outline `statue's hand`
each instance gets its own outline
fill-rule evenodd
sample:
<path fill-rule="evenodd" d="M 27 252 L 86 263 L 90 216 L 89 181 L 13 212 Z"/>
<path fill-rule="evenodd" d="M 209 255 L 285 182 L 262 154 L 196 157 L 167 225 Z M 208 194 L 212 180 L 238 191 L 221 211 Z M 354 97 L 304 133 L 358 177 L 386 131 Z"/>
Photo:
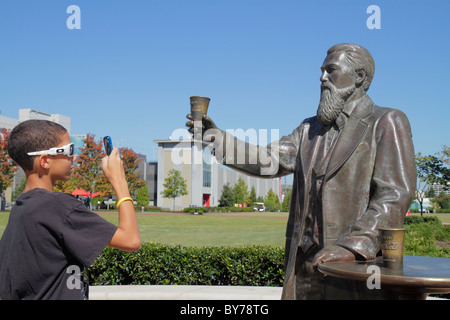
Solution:
<path fill-rule="evenodd" d="M 208 130 L 209 129 L 218 129 L 214 122 L 213 122 L 211 118 L 206 115 L 203 115 L 202 122 L 202 131 L 204 132 Z M 186 127 L 190 128 L 187 130 L 191 133 L 194 133 L 194 121 L 192 121 L 192 117 L 191 114 L 189 114 L 185 117 L 191 121 L 186 122 Z"/>
<path fill-rule="evenodd" d="M 326 247 L 321 250 L 314 256 L 313 265 L 315 268 L 320 263 L 325 263 L 337 261 L 351 261 L 355 260 L 355 255 L 350 251 L 342 247 L 338 246 L 328 246 L 330 247 Z"/>

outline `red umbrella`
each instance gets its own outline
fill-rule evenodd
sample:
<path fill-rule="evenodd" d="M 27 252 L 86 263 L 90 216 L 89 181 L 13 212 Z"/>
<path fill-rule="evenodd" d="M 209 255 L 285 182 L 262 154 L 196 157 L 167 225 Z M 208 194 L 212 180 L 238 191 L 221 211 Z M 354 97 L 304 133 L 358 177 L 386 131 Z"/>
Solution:
<path fill-rule="evenodd" d="M 77 195 L 89 197 L 89 196 L 93 198 L 99 195 L 98 191 L 91 194 L 89 192 L 82 189 L 76 188 L 72 194 L 73 195 Z"/>

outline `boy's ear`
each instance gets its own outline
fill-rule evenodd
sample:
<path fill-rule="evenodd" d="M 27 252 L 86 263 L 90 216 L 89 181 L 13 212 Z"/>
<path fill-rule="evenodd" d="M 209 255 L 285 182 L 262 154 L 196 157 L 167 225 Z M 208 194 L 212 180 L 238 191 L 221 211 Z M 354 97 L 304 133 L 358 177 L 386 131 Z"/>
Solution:
<path fill-rule="evenodd" d="M 39 157 L 39 163 L 40 167 L 45 168 L 43 169 L 48 169 L 50 168 L 50 164 L 49 157 L 46 155 L 42 155 L 40 156 Z"/>

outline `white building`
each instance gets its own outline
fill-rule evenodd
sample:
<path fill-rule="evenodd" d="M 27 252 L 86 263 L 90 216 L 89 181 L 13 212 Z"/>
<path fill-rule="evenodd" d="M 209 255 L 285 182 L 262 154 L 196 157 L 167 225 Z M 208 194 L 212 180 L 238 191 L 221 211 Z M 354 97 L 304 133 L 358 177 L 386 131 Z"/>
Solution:
<path fill-rule="evenodd" d="M 223 187 L 227 182 L 232 188 L 239 178 L 243 179 L 250 190 L 254 186 L 257 196 L 265 197 L 271 188 L 281 198 L 280 192 L 281 182 L 279 178 L 256 178 L 242 174 L 219 164 L 206 146 L 203 146 L 201 142 L 195 141 L 188 137 L 182 140 L 174 139 L 154 140 L 158 145 L 157 205 L 163 208 L 172 208 L 172 199 L 162 198 L 161 193 L 164 189 L 163 185 L 169 171 L 173 169 L 180 171 L 187 184 L 188 195 L 180 197 L 175 199 L 175 210 L 179 210 L 186 207 L 193 206 L 218 206 Z"/>
<path fill-rule="evenodd" d="M 52 121 L 57 123 L 61 125 L 70 133 L 71 122 L 71 118 L 63 115 L 57 114 L 50 114 L 27 108 L 29 109 L 19 109 L 19 122 L 22 122 L 27 120 L 36 119 Z"/>

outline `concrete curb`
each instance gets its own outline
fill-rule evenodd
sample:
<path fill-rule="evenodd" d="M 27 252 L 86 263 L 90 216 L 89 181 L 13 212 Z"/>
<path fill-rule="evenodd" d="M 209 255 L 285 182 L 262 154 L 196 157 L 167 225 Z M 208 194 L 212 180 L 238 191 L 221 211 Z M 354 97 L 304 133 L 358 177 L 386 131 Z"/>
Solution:
<path fill-rule="evenodd" d="M 92 300 L 280 300 L 282 289 L 281 287 L 267 287 L 245 286 L 201 286 L 181 285 L 177 286 L 165 285 L 126 285 L 122 286 L 90 286 L 89 291 L 89 299 Z"/>
<path fill-rule="evenodd" d="M 282 287 L 267 287 L 245 286 L 201 286 L 181 285 L 177 286 L 167 285 L 126 285 L 122 286 L 119 285 L 115 286 L 90 286 L 89 293 L 90 300 L 281 300 Z M 448 300 L 443 298 L 428 297 L 427 300 Z"/>

